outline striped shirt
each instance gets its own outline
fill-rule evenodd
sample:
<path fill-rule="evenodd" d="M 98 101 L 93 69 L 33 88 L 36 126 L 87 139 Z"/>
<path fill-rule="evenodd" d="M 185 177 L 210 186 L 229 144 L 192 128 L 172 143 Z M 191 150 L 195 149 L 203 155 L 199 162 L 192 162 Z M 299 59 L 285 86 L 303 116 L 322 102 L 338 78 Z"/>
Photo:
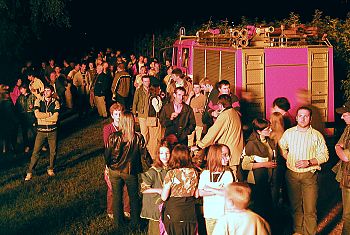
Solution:
<path fill-rule="evenodd" d="M 299 131 L 296 126 L 286 130 L 280 140 L 279 144 L 282 150 L 284 156 L 287 152 L 287 168 L 295 172 L 301 173 L 310 171 L 313 172 L 321 169 L 320 164 L 327 162 L 329 158 L 329 154 L 324 138 L 320 132 L 316 130 L 311 127 L 306 131 Z M 296 168 L 295 165 L 298 160 L 310 160 L 314 158 L 318 159 L 317 160 L 318 164 L 310 167 L 302 168 Z"/>

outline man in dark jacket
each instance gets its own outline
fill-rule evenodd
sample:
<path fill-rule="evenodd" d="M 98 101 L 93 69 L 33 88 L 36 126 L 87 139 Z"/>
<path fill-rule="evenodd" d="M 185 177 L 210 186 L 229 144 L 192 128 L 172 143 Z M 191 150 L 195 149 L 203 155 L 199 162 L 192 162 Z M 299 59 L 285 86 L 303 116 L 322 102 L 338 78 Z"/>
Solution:
<path fill-rule="evenodd" d="M 106 96 L 105 98 L 108 87 L 108 78 L 106 74 L 104 72 L 103 74 L 103 69 L 102 65 L 98 65 L 97 67 L 97 71 L 96 80 L 93 88 L 95 104 L 96 104 L 99 115 L 100 116 L 106 118 L 107 118 L 106 101 L 105 102 Z"/>
<path fill-rule="evenodd" d="M 186 93 L 185 88 L 181 87 L 177 87 L 174 91 L 174 100 L 164 106 L 160 113 L 160 120 L 162 127 L 166 128 L 165 133 L 165 137 L 175 136 L 177 138 L 172 138 L 171 142 L 176 142 L 182 144 L 188 145 L 188 140 L 187 136 L 192 133 L 195 129 L 196 125 L 193 109 L 188 105 L 183 102 L 183 98 Z"/>

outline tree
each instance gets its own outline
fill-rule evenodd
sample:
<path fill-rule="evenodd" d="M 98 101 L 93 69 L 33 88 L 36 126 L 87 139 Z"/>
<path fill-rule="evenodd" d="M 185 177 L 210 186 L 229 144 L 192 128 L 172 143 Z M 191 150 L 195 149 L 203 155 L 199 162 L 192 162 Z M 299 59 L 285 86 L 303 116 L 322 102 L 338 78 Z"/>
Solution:
<path fill-rule="evenodd" d="M 12 76 L 16 66 L 21 58 L 26 45 L 32 41 L 40 39 L 44 27 L 63 27 L 65 28 L 70 27 L 70 19 L 66 10 L 66 2 L 70 0 L 0 0 L 0 55 L 1 61 L 0 66 L 8 69 L 0 69 L 8 72 L 7 76 Z M 2 79 L 6 80 L 3 75 Z"/>

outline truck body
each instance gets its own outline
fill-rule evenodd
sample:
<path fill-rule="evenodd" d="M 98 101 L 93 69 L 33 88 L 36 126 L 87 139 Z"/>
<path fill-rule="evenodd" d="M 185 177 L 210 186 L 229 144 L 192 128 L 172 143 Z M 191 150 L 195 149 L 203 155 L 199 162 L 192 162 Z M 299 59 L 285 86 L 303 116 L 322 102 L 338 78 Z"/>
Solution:
<path fill-rule="evenodd" d="M 290 113 L 294 114 L 298 105 L 296 95 L 300 89 L 308 90 L 311 95 L 311 103 L 320 109 L 324 122 L 334 122 L 334 82 L 333 59 L 333 47 L 328 43 L 321 42 L 313 44 L 300 43 L 280 44 L 270 38 L 268 42 L 265 39 L 251 40 L 243 47 L 238 46 L 231 41 L 225 44 L 224 39 L 216 40 L 212 34 L 203 44 L 198 38 L 190 37 L 182 37 L 174 43 L 172 63 L 183 70 L 195 82 L 199 82 L 202 78 L 207 78 L 214 84 L 219 81 L 224 79 L 229 81 L 231 85 L 231 91 L 240 98 L 243 92 L 249 92 L 253 94 L 254 98 L 250 108 L 253 112 L 257 112 L 257 116 L 268 118 L 270 117 L 273 100 L 278 97 L 285 97 L 290 101 L 292 109 Z"/>

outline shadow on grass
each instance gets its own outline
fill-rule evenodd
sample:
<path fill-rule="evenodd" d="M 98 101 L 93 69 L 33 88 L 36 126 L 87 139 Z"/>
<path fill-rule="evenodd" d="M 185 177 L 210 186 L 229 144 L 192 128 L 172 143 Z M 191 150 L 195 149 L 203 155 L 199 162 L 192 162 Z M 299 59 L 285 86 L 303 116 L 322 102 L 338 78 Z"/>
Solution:
<path fill-rule="evenodd" d="M 106 194 L 102 191 L 104 190 L 93 189 L 86 191 L 82 194 L 77 195 L 73 200 L 63 203 L 55 204 L 53 203 L 39 213 L 34 212 L 32 215 L 21 215 L 13 216 L 14 220 L 9 220 L 9 218 L 1 218 L 0 234 L 56 234 L 63 231 L 69 231 L 70 234 L 83 234 L 84 231 L 79 231 L 81 227 L 89 227 L 89 221 L 93 219 L 98 214 L 103 214 L 104 212 L 100 204 L 100 198 Z M 106 223 L 111 223 L 107 218 L 106 219 Z M 82 226 L 75 226 L 78 222 Z M 78 231 L 71 231 L 72 227 Z"/>

